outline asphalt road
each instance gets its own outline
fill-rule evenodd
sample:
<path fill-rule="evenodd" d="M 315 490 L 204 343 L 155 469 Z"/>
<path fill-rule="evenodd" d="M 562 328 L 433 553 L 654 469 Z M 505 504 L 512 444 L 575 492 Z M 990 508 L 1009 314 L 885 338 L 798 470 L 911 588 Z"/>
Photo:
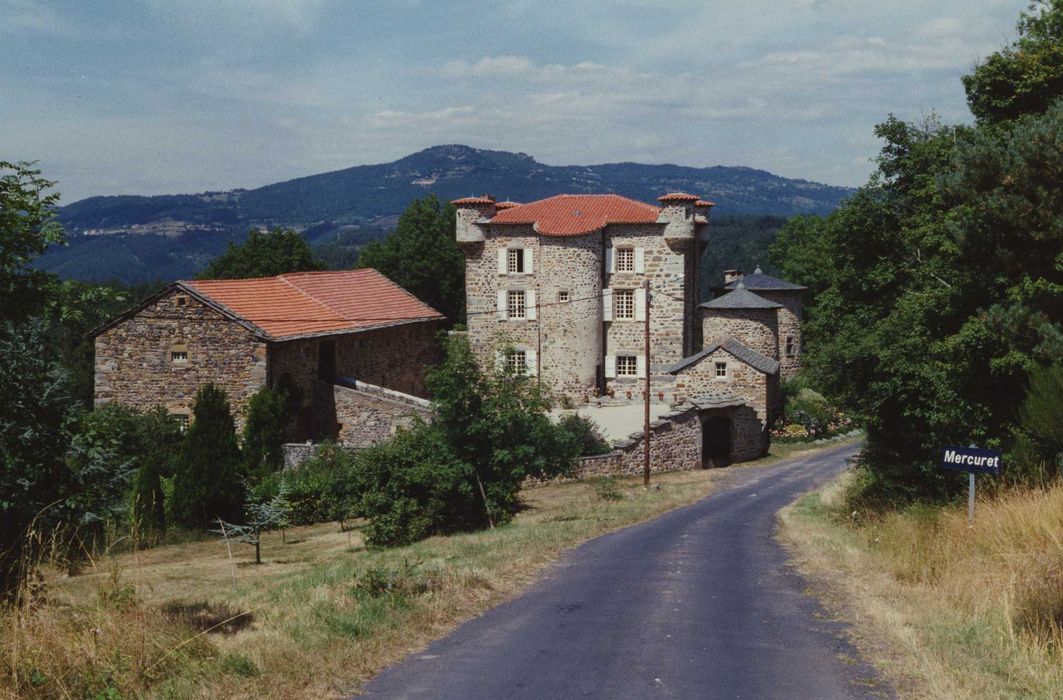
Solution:
<path fill-rule="evenodd" d="M 805 593 L 806 583 L 788 564 L 787 552 L 773 539 L 776 512 L 802 494 L 840 473 L 857 448 L 849 445 L 812 457 L 773 465 L 729 470 L 727 487 L 693 504 L 644 523 L 590 541 L 567 554 L 555 568 L 523 595 L 462 625 L 454 633 L 381 673 L 364 688 L 369 697 L 454 699 L 569 698 L 776 698 L 799 699 L 889 697 L 890 693 L 844 638 L 844 623 L 831 621 L 816 600 Z"/>

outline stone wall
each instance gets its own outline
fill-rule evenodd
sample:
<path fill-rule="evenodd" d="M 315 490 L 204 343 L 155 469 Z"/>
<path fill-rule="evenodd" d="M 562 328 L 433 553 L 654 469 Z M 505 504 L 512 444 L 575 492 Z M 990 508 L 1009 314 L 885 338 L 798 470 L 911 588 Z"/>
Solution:
<path fill-rule="evenodd" d="M 346 446 L 362 448 L 386 440 L 399 430 L 411 426 L 417 418 L 427 420 L 431 417 L 430 403 L 424 399 L 361 382 L 351 382 L 345 385 L 316 381 L 314 387 L 315 414 L 319 420 L 318 433 Z"/>
<path fill-rule="evenodd" d="M 778 358 L 780 362 L 780 373 L 783 380 L 791 378 L 799 372 L 802 365 L 801 361 L 802 343 L 801 323 L 803 316 L 803 305 L 800 291 L 789 290 L 772 291 L 768 290 L 755 292 L 760 296 L 770 301 L 780 304 L 784 307 L 777 310 L 778 320 Z M 788 336 L 794 337 L 796 347 L 796 354 L 791 356 L 786 354 L 786 340 Z"/>
<path fill-rule="evenodd" d="M 288 385 L 300 393 L 304 407 L 309 405 L 318 376 L 319 345 L 324 342 L 331 342 L 335 344 L 336 375 L 350 378 L 415 396 L 426 396 L 425 369 L 441 361 L 441 348 L 438 340 L 439 322 L 400 323 L 390 326 L 347 334 L 323 336 L 270 343 L 269 354 L 270 382 L 275 386 Z"/>
<path fill-rule="evenodd" d="M 702 308 L 703 335 L 705 346 L 732 337 L 748 347 L 770 358 L 779 359 L 779 321 L 777 309 L 746 309 Z"/>
<path fill-rule="evenodd" d="M 243 409 L 247 401 L 267 381 L 267 350 L 265 342 L 257 338 L 248 330 L 179 290 L 173 290 L 136 314 L 101 333 L 95 340 L 95 377 L 94 398 L 97 405 L 114 400 L 142 410 L 160 405 L 172 413 L 190 415 L 198 388 L 208 382 L 215 383 L 227 391 L 239 429 L 243 422 Z M 186 353 L 187 360 L 173 360 L 173 352 Z"/>

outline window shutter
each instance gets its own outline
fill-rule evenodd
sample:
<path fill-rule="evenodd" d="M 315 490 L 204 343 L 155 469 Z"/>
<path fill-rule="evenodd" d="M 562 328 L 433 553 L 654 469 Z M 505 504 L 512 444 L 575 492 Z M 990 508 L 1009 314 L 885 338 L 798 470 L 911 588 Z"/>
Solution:
<path fill-rule="evenodd" d="M 646 304 L 647 298 L 646 294 L 647 290 L 642 287 L 634 289 L 634 303 L 635 307 L 634 312 L 634 320 L 639 321 L 645 321 L 646 315 Z"/>
<path fill-rule="evenodd" d="M 501 288 L 497 293 L 497 311 L 499 320 L 506 320 L 508 315 L 507 300 L 507 290 Z"/>
<path fill-rule="evenodd" d="M 527 320 L 536 320 L 537 316 L 536 299 L 536 294 L 534 290 L 527 290 L 525 293 L 525 316 Z"/>
<path fill-rule="evenodd" d="M 497 265 L 498 267 L 497 271 L 499 275 L 507 274 L 508 268 L 508 249 L 504 247 L 498 249 L 498 261 Z"/>
<path fill-rule="evenodd" d="M 612 288 L 606 288 L 603 292 L 602 300 L 603 304 L 603 321 L 613 321 L 613 305 Z"/>
<path fill-rule="evenodd" d="M 605 355 L 605 374 L 606 378 L 616 378 L 616 359 L 615 355 Z"/>
<path fill-rule="evenodd" d="M 644 355 L 640 354 L 641 355 L 636 356 L 636 374 L 637 378 L 642 379 L 646 378 L 646 364 Z"/>
<path fill-rule="evenodd" d="M 615 252 L 615 247 L 606 248 L 606 258 L 605 262 L 606 270 L 610 273 L 616 273 L 615 264 L 616 257 Z"/>
<path fill-rule="evenodd" d="M 526 274 L 534 274 L 534 252 L 532 248 L 524 248 L 524 270 Z"/>
<path fill-rule="evenodd" d="M 640 247 L 634 249 L 634 273 L 645 273 L 645 249 Z"/>
<path fill-rule="evenodd" d="M 537 359 L 537 352 L 534 350 L 527 350 L 525 355 L 526 365 L 526 374 L 529 376 L 537 376 L 538 372 Z"/>

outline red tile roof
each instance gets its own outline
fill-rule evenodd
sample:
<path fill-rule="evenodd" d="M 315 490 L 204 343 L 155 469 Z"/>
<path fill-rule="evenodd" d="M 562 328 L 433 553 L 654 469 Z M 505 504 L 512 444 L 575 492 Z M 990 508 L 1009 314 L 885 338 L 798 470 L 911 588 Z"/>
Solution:
<path fill-rule="evenodd" d="M 699 199 L 695 203 L 695 207 L 713 207 L 717 205 L 713 202 L 710 201 Z"/>
<path fill-rule="evenodd" d="M 660 213 L 658 207 L 617 195 L 609 194 L 584 194 L 576 195 L 562 194 L 500 211 L 490 220 L 490 224 L 534 224 L 539 234 L 550 236 L 574 236 L 593 232 L 609 224 L 629 223 L 638 224 L 655 223 Z"/>
<path fill-rule="evenodd" d="M 408 321 L 442 319 L 442 315 L 373 269 L 293 273 L 267 278 L 183 281 L 178 283 L 259 328 L 273 338 L 281 339 L 305 335 L 353 331 Z"/>
<path fill-rule="evenodd" d="M 669 193 L 657 198 L 661 202 L 667 203 L 676 202 L 696 202 L 699 198 L 695 195 L 679 192 L 672 192 L 674 193 Z"/>
<path fill-rule="evenodd" d="M 495 202 L 495 197 L 491 195 L 484 195 L 479 197 L 467 197 L 454 200 L 451 203 L 457 206 L 466 205 L 473 205 L 490 204 Z"/>
<path fill-rule="evenodd" d="M 508 201 L 498 202 L 496 205 L 496 210 L 499 211 L 512 208 L 517 206 L 521 206 L 521 203 L 507 200 Z"/>

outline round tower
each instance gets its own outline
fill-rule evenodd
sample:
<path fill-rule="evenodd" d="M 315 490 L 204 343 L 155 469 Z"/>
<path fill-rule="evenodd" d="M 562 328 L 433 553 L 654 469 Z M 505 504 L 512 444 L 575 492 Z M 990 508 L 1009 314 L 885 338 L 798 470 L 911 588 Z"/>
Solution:
<path fill-rule="evenodd" d="M 495 197 L 490 194 L 478 197 L 468 197 L 451 201 L 456 206 L 456 239 L 459 244 L 468 243 L 480 243 L 484 241 L 484 234 L 477 222 L 481 220 L 488 220 L 496 214 L 496 206 Z"/>
<path fill-rule="evenodd" d="M 783 380 L 791 378 L 801 370 L 802 339 L 801 324 L 803 317 L 803 293 L 807 288 L 765 274 L 758 266 L 753 272 L 738 279 L 725 280 L 725 289 L 735 289 L 740 281 L 744 288 L 764 299 L 778 304 L 778 347 L 776 356 L 780 361 L 780 375 Z"/>
<path fill-rule="evenodd" d="M 706 346 L 730 337 L 761 354 L 772 359 L 779 360 L 779 322 L 778 313 L 782 305 L 759 296 L 748 290 L 739 282 L 734 290 L 708 302 L 701 304 L 703 341 Z"/>

